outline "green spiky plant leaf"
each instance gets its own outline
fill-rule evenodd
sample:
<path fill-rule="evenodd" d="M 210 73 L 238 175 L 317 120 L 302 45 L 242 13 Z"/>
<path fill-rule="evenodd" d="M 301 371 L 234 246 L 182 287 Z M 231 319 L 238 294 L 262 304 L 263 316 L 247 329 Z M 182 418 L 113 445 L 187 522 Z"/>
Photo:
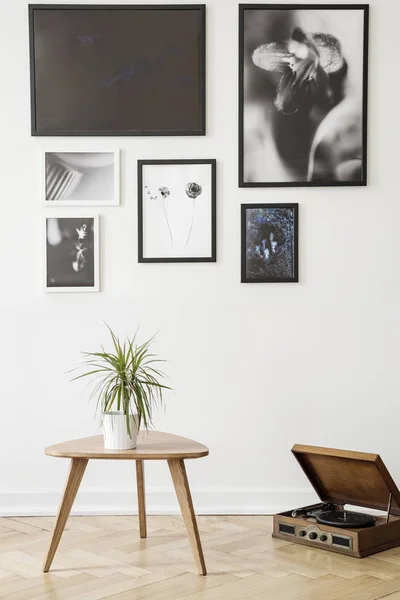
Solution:
<path fill-rule="evenodd" d="M 93 386 L 91 398 L 96 400 L 96 411 L 101 410 L 102 415 L 113 409 L 123 413 L 126 417 L 128 432 L 130 436 L 129 416 L 138 413 L 138 429 L 143 422 L 144 429 L 149 429 L 153 423 L 153 409 L 161 405 L 163 400 L 163 391 L 172 388 L 161 383 L 166 377 L 164 373 L 154 366 L 163 361 L 149 351 L 154 337 L 140 345 L 136 344 L 136 333 L 132 338 L 128 338 L 122 343 L 107 324 L 111 337 L 113 345 L 113 352 L 106 352 L 102 346 L 102 352 L 83 352 L 85 359 L 80 367 L 86 371 L 75 377 L 71 381 L 89 377 Z"/>

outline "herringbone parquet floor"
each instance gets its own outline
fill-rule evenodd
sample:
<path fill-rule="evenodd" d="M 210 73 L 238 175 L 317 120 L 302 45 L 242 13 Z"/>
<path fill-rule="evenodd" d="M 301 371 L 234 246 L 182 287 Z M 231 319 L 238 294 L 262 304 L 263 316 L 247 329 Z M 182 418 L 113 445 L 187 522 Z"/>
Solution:
<path fill-rule="evenodd" d="M 138 518 L 129 516 L 103 517 L 73 517 L 69 519 L 51 570 L 48 574 L 41 574 L 41 567 L 49 542 L 54 519 L 34 517 L 16 518 L 0 518 L 0 600 L 98 600 L 111 598 L 115 600 L 321 600 L 400 600 L 400 547 L 361 560 L 313 550 L 271 538 L 271 518 L 260 516 L 215 516 L 198 518 L 208 571 L 208 577 L 198 576 L 183 521 L 178 517 L 148 517 L 148 539 L 140 540 L 138 532 Z"/>

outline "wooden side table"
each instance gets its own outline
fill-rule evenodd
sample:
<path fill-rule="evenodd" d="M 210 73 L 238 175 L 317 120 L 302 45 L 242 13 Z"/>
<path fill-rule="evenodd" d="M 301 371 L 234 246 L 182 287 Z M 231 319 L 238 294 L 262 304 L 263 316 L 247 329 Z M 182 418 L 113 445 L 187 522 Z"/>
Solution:
<path fill-rule="evenodd" d="M 98 436 L 69 441 L 52 446 L 44 450 L 47 455 L 71 459 L 71 465 L 63 497 L 59 509 L 49 550 L 44 565 L 43 571 L 48 572 L 50 568 L 87 465 L 89 459 L 136 460 L 136 467 L 140 532 L 140 538 L 147 538 L 146 523 L 144 469 L 144 460 L 167 460 L 168 464 L 198 570 L 200 575 L 206 575 L 206 568 L 195 514 L 185 467 L 185 459 L 193 459 L 207 456 L 209 452 L 208 448 L 194 441 L 174 435 L 155 431 L 140 432 L 137 447 L 132 450 L 108 450 L 103 447 L 103 436 Z"/>

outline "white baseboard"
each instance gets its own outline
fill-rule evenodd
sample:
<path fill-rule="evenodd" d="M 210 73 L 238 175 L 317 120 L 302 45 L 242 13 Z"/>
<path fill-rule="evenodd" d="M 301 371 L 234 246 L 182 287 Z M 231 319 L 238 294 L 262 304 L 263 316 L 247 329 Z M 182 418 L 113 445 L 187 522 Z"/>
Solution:
<path fill-rule="evenodd" d="M 192 493 L 195 509 L 198 514 L 272 514 L 293 508 L 314 503 L 319 500 L 312 491 L 305 489 L 293 489 L 206 487 L 192 486 Z M 136 492 L 134 488 L 94 488 L 84 489 L 78 494 L 71 515 L 122 515 L 137 514 Z M 0 492 L 0 516 L 48 516 L 56 514 L 61 495 L 60 491 L 49 490 L 45 492 Z M 174 491 L 168 487 L 149 487 L 146 492 L 147 513 L 155 515 L 178 514 L 179 510 Z"/>

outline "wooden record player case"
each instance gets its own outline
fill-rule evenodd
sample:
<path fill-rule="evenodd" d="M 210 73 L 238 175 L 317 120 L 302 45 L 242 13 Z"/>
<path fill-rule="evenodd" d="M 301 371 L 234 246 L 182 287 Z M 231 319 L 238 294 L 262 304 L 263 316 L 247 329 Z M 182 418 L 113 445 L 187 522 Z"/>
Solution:
<path fill-rule="evenodd" d="M 310 518 L 298 516 L 292 517 L 292 511 L 287 511 L 274 516 L 273 537 L 292 542 L 360 558 L 400 545 L 400 492 L 379 455 L 373 454 L 309 446 L 295 445 L 292 449 L 293 453 L 322 502 L 331 503 L 339 506 L 350 505 L 385 511 L 386 516 L 376 518 L 376 525 L 364 528 L 352 529 L 323 525 Z"/>

